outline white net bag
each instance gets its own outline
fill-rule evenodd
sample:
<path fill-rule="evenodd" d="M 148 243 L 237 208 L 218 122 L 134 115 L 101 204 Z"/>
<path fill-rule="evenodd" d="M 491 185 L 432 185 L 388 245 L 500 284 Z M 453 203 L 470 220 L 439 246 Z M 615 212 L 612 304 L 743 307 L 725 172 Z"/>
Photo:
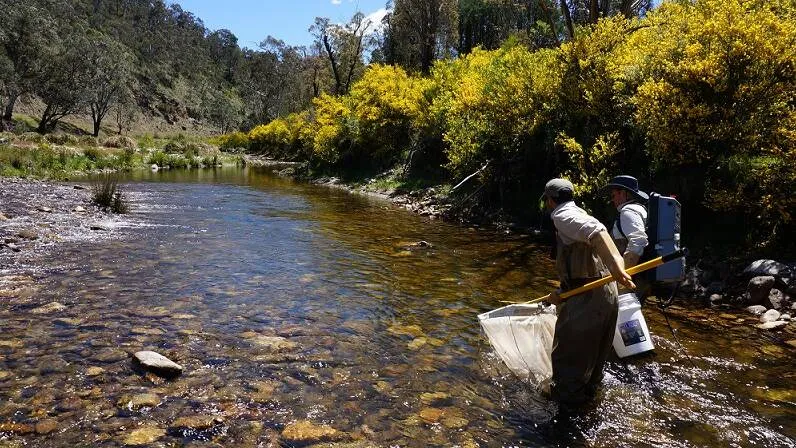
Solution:
<path fill-rule="evenodd" d="M 551 357 L 556 320 L 555 306 L 544 307 L 540 304 L 513 304 L 479 315 L 478 319 L 492 346 L 500 357 L 515 375 L 544 391 L 548 391 L 552 376 L 552 364 Z"/>

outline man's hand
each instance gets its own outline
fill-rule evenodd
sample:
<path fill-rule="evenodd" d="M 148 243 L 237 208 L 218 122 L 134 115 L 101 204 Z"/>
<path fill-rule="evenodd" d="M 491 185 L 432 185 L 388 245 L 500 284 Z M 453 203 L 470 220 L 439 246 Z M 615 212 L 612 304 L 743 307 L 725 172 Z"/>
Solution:
<path fill-rule="evenodd" d="M 625 252 L 623 255 L 624 265 L 625 269 L 631 268 L 632 267 L 638 264 L 640 257 L 640 256 L 632 252 Z"/>
<path fill-rule="evenodd" d="M 616 281 L 627 288 L 631 290 L 635 289 L 636 287 L 635 283 L 632 281 L 632 277 L 622 268 L 618 273 L 612 273 L 612 275 Z"/>
<path fill-rule="evenodd" d="M 606 266 L 616 281 L 627 288 L 633 290 L 636 286 L 633 282 L 631 276 L 626 272 L 623 259 L 612 240 L 606 231 L 601 231 L 589 241 L 597 254 Z"/>
<path fill-rule="evenodd" d="M 549 296 L 546 300 L 548 302 L 554 305 L 558 305 L 564 302 L 564 301 L 559 295 L 561 291 L 560 289 L 556 289 L 556 290 L 550 293 Z"/>

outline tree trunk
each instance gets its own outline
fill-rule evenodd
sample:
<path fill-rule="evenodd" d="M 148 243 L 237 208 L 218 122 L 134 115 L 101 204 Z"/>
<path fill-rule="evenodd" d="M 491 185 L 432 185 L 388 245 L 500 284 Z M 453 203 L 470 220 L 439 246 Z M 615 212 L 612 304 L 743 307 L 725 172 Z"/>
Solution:
<path fill-rule="evenodd" d="M 629 19 L 633 18 L 632 9 L 632 5 L 633 1 L 631 0 L 622 0 L 621 7 L 621 11 L 624 16 Z"/>
<path fill-rule="evenodd" d="M 329 42 L 327 35 L 323 35 L 323 42 L 329 58 L 332 67 L 333 73 L 335 80 L 335 93 L 338 94 L 345 92 L 341 92 L 342 86 L 337 64 L 337 61 L 335 60 L 334 53 Z"/>
<path fill-rule="evenodd" d="M 8 101 L 4 108 L 4 112 L 2 118 L 5 120 L 10 122 L 12 119 L 14 106 L 17 99 L 19 95 L 17 92 L 12 90 L 8 94 Z"/>
<path fill-rule="evenodd" d="M 590 4 L 589 19 L 590 23 L 597 23 L 599 17 L 599 13 L 598 0 L 590 0 Z"/>
<path fill-rule="evenodd" d="M 574 29 L 570 10 L 567 4 L 566 0 L 562 0 L 560 1 L 562 13 L 564 16 L 565 22 L 570 38 L 570 39 L 574 39 Z"/>
<path fill-rule="evenodd" d="M 560 40 L 557 32 L 556 31 L 555 23 L 553 18 L 551 9 L 547 6 L 547 0 L 539 0 L 539 4 L 544 11 L 548 19 L 551 30 L 555 41 L 557 46 L 560 45 Z"/>

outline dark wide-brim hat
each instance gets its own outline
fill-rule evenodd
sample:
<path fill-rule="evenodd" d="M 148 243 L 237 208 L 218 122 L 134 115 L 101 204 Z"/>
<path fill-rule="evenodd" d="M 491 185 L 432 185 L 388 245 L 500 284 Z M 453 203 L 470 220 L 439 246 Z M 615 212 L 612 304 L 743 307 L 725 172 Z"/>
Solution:
<path fill-rule="evenodd" d="M 628 175 L 619 175 L 612 178 L 608 184 L 603 189 L 607 190 L 615 188 L 623 189 L 629 192 L 634 196 L 639 199 L 646 201 L 649 199 L 649 195 L 643 191 L 639 190 L 638 181 L 636 178 Z"/>

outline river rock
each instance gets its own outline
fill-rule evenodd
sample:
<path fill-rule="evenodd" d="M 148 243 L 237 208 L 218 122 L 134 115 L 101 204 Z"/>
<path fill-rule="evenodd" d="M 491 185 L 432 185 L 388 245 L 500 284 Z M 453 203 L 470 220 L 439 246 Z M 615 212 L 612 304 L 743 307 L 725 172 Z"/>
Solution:
<path fill-rule="evenodd" d="M 327 425 L 316 425 L 311 422 L 303 420 L 292 423 L 286 426 L 281 435 L 284 440 L 290 444 L 295 445 L 310 445 L 325 442 L 329 442 L 340 441 L 346 438 L 345 434 Z"/>
<path fill-rule="evenodd" d="M 32 309 L 31 312 L 34 314 L 48 314 L 65 310 L 67 307 L 64 305 L 57 302 L 52 302 L 43 306 Z"/>
<path fill-rule="evenodd" d="M 763 323 L 776 321 L 780 319 L 781 314 L 780 312 L 774 309 L 770 309 L 761 315 L 760 320 Z"/>
<path fill-rule="evenodd" d="M 153 443 L 166 434 L 166 430 L 155 426 L 146 425 L 138 428 L 132 431 L 124 438 L 122 443 L 126 445 L 144 445 Z"/>
<path fill-rule="evenodd" d="M 0 425 L 0 432 L 5 432 L 19 434 L 28 434 L 34 432 L 35 429 L 33 425 L 11 422 L 2 422 Z"/>
<path fill-rule="evenodd" d="M 74 212 L 79 213 L 85 212 L 85 208 L 83 206 L 77 205 L 73 210 Z"/>
<path fill-rule="evenodd" d="M 183 371 L 183 367 L 160 354 L 152 351 L 140 351 L 133 354 L 133 363 L 143 369 L 165 378 L 174 378 L 180 375 Z"/>
<path fill-rule="evenodd" d="M 759 276 L 751 279 L 748 284 L 747 291 L 749 295 L 748 302 L 749 305 L 763 305 L 774 285 L 776 280 L 773 276 Z"/>
<path fill-rule="evenodd" d="M 750 313 L 754 315 L 761 315 L 767 311 L 766 307 L 762 305 L 753 305 L 746 308 L 746 310 Z"/>
<path fill-rule="evenodd" d="M 6 214 L 0 213 L 0 221 L 6 221 L 10 219 L 10 218 L 5 215 Z"/>
<path fill-rule="evenodd" d="M 52 208 L 44 206 L 40 206 L 35 209 L 41 212 L 47 213 L 51 213 L 52 212 Z"/>
<path fill-rule="evenodd" d="M 791 315 L 789 314 L 782 314 L 779 319 L 779 320 L 790 321 L 791 319 Z"/>
<path fill-rule="evenodd" d="M 448 401 L 451 397 L 449 393 L 441 392 L 436 392 L 432 393 L 428 392 L 420 395 L 420 399 L 423 404 L 428 406 L 431 405 L 439 405 L 443 404 Z"/>
<path fill-rule="evenodd" d="M 149 393 L 145 393 L 141 394 L 138 394 L 131 397 L 127 396 L 122 397 L 116 404 L 120 407 L 132 410 L 137 410 L 146 407 L 157 407 L 161 402 L 160 397 L 155 394 Z"/>
<path fill-rule="evenodd" d="M 724 299 L 724 296 L 720 294 L 711 294 L 709 299 L 710 301 L 711 306 L 717 306 L 723 303 Z"/>
<path fill-rule="evenodd" d="M 764 305 L 769 308 L 773 308 L 778 310 L 782 309 L 785 305 L 785 295 L 778 289 L 772 288 L 769 293 Z"/>
<path fill-rule="evenodd" d="M 101 375 L 106 370 L 100 367 L 94 366 L 93 367 L 89 367 L 86 371 L 86 376 L 92 377 Z"/>
<path fill-rule="evenodd" d="M 756 325 L 757 328 L 765 330 L 775 330 L 780 329 L 788 325 L 788 321 L 784 321 L 778 320 L 779 321 L 768 322 Z"/>
<path fill-rule="evenodd" d="M 39 237 L 37 233 L 30 230 L 19 230 L 21 231 L 17 232 L 16 236 L 23 239 L 31 240 L 35 240 L 39 238 Z"/>
<path fill-rule="evenodd" d="M 45 419 L 36 423 L 35 428 L 36 433 L 41 434 L 48 434 L 57 430 L 58 428 L 58 422 L 54 419 Z"/>
<path fill-rule="evenodd" d="M 255 344 L 263 347 L 272 352 L 280 352 L 289 351 L 296 348 L 299 345 L 290 341 L 283 337 L 277 336 L 270 336 L 258 335 L 258 336 L 251 338 L 250 341 Z"/>
<path fill-rule="evenodd" d="M 125 359 L 129 356 L 127 353 L 121 350 L 111 349 L 103 349 L 93 356 L 94 360 L 104 363 L 111 363 L 120 361 Z"/>
<path fill-rule="evenodd" d="M 753 262 L 743 270 L 743 274 L 753 276 L 780 276 L 789 277 L 791 269 L 788 265 L 772 260 L 761 259 Z"/>

